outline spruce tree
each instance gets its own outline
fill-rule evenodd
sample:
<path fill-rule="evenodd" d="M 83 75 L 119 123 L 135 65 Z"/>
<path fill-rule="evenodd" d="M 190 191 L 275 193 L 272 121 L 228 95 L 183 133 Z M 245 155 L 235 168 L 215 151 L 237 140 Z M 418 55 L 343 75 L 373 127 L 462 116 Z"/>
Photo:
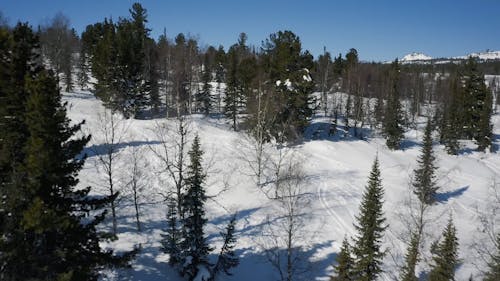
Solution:
<path fill-rule="evenodd" d="M 382 209 L 384 192 L 380 176 L 378 157 L 374 161 L 369 178 L 361 203 L 359 216 L 356 217 L 357 221 L 355 227 L 358 233 L 355 238 L 353 252 L 355 256 L 353 269 L 355 280 L 360 280 L 364 281 L 375 280 L 382 271 L 381 264 L 385 253 L 381 248 L 381 241 L 384 231 L 387 227 Z"/>
<path fill-rule="evenodd" d="M 27 80 L 36 76 L 42 71 L 39 55 L 40 50 L 38 38 L 27 24 L 18 23 L 12 30 L 2 27 L 0 31 L 0 127 L 0 229 L 0 261 L 2 267 L 1 280 L 10 280 L 15 277 L 17 259 L 21 259 L 24 254 L 17 254 L 16 244 L 17 240 L 22 240 L 19 223 L 25 206 L 24 200 L 26 189 L 20 187 L 24 179 L 21 172 L 26 156 L 25 147 L 30 133 L 26 124 L 26 106 L 29 94 L 25 86 Z M 9 277 L 11 273 L 13 277 Z"/>
<path fill-rule="evenodd" d="M 429 205 L 435 202 L 436 198 L 435 199 L 436 192 L 439 188 L 435 182 L 435 172 L 436 168 L 434 164 L 435 160 L 433 149 L 432 130 L 432 126 L 431 121 L 432 120 L 428 119 L 424 135 L 422 148 L 421 153 L 417 161 L 419 166 L 414 170 L 414 179 L 412 184 L 414 188 L 414 192 L 417 196 L 421 203 Z"/>
<path fill-rule="evenodd" d="M 351 256 L 351 248 L 346 238 L 344 238 L 340 252 L 337 257 L 337 265 L 334 266 L 334 271 L 336 275 L 331 277 L 329 281 L 349 281 L 354 280 L 352 271 L 353 269 L 353 260 Z"/>
<path fill-rule="evenodd" d="M 162 246 L 162 251 L 169 255 L 169 265 L 172 266 L 177 265 L 181 260 L 181 232 L 179 222 L 179 214 L 177 214 L 177 205 L 176 200 L 172 200 L 168 203 L 167 216 L 167 225 L 166 234 L 162 234 L 162 238 L 161 242 Z"/>
<path fill-rule="evenodd" d="M 183 200 L 183 212 L 184 216 L 183 225 L 183 233 L 182 249 L 181 249 L 183 260 L 182 262 L 183 266 L 181 274 L 189 276 L 189 280 L 193 280 L 197 276 L 200 266 L 209 267 L 208 255 L 211 250 L 206 240 L 204 231 L 204 227 L 207 222 L 205 215 L 204 205 L 207 198 L 205 194 L 204 186 L 206 177 L 201 164 L 203 152 L 200 146 L 200 141 L 198 135 L 194 139 L 191 150 L 189 151 L 190 163 L 188 167 L 186 180 L 185 181 L 187 190 Z"/>
<path fill-rule="evenodd" d="M 212 79 L 212 69 L 209 60 L 209 55 L 205 53 L 202 75 L 202 87 L 201 91 L 197 94 L 197 109 L 205 115 L 209 115 L 211 107 L 211 85 L 210 83 Z"/>
<path fill-rule="evenodd" d="M 233 215 L 229 223 L 226 228 L 225 232 L 220 233 L 224 241 L 216 263 L 212 271 L 212 275 L 211 280 L 215 280 L 216 275 L 221 271 L 228 275 L 232 275 L 229 270 L 234 267 L 239 266 L 239 258 L 235 256 L 234 248 L 236 243 L 235 230 L 236 219 L 236 215 Z"/>
<path fill-rule="evenodd" d="M 419 281 L 415 274 L 416 266 L 419 261 L 419 242 L 420 238 L 418 233 L 412 233 L 410 243 L 408 246 L 407 252 L 405 256 L 405 263 L 402 269 L 400 280 L 403 281 Z"/>
<path fill-rule="evenodd" d="M 450 80 L 451 101 L 443 105 L 443 110 L 440 127 L 440 142 L 444 145 L 447 152 L 452 155 L 457 155 L 460 148 L 458 140 L 459 140 L 462 133 L 462 129 L 464 125 L 463 95 L 460 84 L 461 82 L 458 73 L 452 73 Z"/>
<path fill-rule="evenodd" d="M 25 98 L 18 100 L 17 106 L 19 119 L 7 118 L 3 111 L 1 117 L 6 123 L 17 122 L 18 128 L 12 127 L 15 132 L 25 131 L 18 140 L 23 154 L 15 154 L 17 162 L 15 168 L 7 171 L 1 178 L 2 210 L 10 214 L 2 223 L 2 233 L 0 241 L 0 262 L 2 269 L 0 276 L 2 280 L 97 280 L 102 268 L 125 265 L 134 252 L 121 257 L 114 256 L 112 251 L 101 249 L 100 243 L 113 237 L 95 229 L 103 221 L 106 211 L 101 211 L 112 198 L 108 197 L 97 198 L 88 196 L 90 188 L 75 190 L 78 181 L 77 176 L 84 163 L 84 158 L 78 156 L 90 137 L 73 137 L 79 131 L 82 124 L 70 125 L 70 121 L 66 116 L 66 105 L 61 103 L 61 97 L 57 81 L 53 74 L 44 70 L 39 65 L 37 73 L 32 71 L 37 67 L 26 67 L 27 64 L 34 63 L 32 55 L 27 55 L 23 60 L 18 54 L 39 53 L 36 45 L 37 39 L 32 37 L 30 27 L 19 25 L 18 34 L 13 34 L 13 41 L 23 33 L 22 45 L 12 44 L 10 61 L 18 64 L 10 82 L 16 87 L 9 88 L 9 93 Z M 12 140 L 7 134 L 7 138 L 2 138 L 1 147 L 5 148 L 6 140 Z"/>
<path fill-rule="evenodd" d="M 493 256 L 492 254 L 491 260 L 488 264 L 488 271 L 485 275 L 484 281 L 495 281 L 500 280 L 500 234 L 498 234 L 496 240 L 496 252 Z"/>
<path fill-rule="evenodd" d="M 443 232 L 441 242 L 437 245 L 432 258 L 433 262 L 431 266 L 431 270 L 429 273 L 428 281 L 450 281 L 455 280 L 454 276 L 456 268 L 459 262 L 458 255 L 458 240 L 456 236 L 456 229 L 450 216 L 446 229 Z"/>
<path fill-rule="evenodd" d="M 403 116 L 401 107 L 400 96 L 399 82 L 400 78 L 400 67 L 397 59 L 391 64 L 391 68 L 389 76 L 391 87 L 389 94 L 385 111 L 385 115 L 383 121 L 383 128 L 384 134 L 386 138 L 386 143 L 389 149 L 394 150 L 399 149 L 401 142 L 404 137 L 403 124 Z"/>

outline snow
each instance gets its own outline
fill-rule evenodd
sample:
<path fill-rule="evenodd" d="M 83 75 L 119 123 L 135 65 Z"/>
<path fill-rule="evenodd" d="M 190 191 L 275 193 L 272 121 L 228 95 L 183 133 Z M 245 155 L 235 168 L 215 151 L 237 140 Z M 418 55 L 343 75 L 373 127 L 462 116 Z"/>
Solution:
<path fill-rule="evenodd" d="M 311 194 L 310 218 L 306 221 L 307 238 L 302 241 L 304 257 L 309 261 L 311 272 L 307 280 L 327 280 L 344 237 L 351 237 L 356 233 L 353 225 L 374 157 L 378 154 L 385 193 L 384 211 L 389 225 L 384 237 L 384 249 L 390 249 L 383 266 L 385 272 L 379 280 L 397 280 L 399 267 L 402 263 L 408 238 L 406 223 L 412 198 L 409 183 L 420 149 L 424 119 L 419 121 L 420 130 L 407 132 L 403 150 L 393 151 L 387 149 L 383 138 L 371 137 L 367 141 L 328 135 L 330 117 L 316 117 L 306 132 L 302 143 L 290 149 L 301 157 L 308 181 L 306 192 Z M 276 217 L 276 205 L 256 186 L 242 154 L 242 132 L 233 132 L 225 121 L 195 115 L 190 118 L 190 129 L 200 135 L 208 175 L 207 196 L 218 195 L 207 201 L 206 212 L 209 223 L 205 229 L 210 243 L 216 247 L 209 259 L 213 262 L 222 243 L 219 232 L 225 228 L 233 212 L 238 212 L 236 253 L 241 258 L 240 265 L 233 270 L 233 276 L 223 277 L 222 280 L 277 280 L 277 274 L 266 260 L 260 240 L 265 219 Z M 467 280 L 471 274 L 478 281 L 486 264 L 478 255 L 478 246 L 493 249 L 482 220 L 486 214 L 498 227 L 500 216 L 493 216 L 491 211 L 500 208 L 494 196 L 500 194 L 500 152 L 483 153 L 474 151 L 472 142 L 464 142 L 464 152 L 456 157 L 445 153 L 444 147 L 436 143 L 435 147 L 438 170 L 438 183 L 441 187 L 438 203 L 431 208 L 426 225 L 424 253 L 418 271 L 426 271 L 430 262 L 429 245 L 439 237 L 451 213 L 457 227 L 460 246 L 459 255 L 462 262 L 456 273 L 456 280 Z M 159 123 L 173 124 L 173 119 L 125 120 L 128 129 L 119 146 L 122 156 L 117 160 L 123 174 L 130 165 L 127 156 L 134 146 L 142 148 L 142 157 L 148 162 L 146 204 L 141 205 L 142 232 L 136 232 L 133 206 L 128 198 L 121 201 L 118 211 L 119 240 L 102 246 L 114 248 L 119 252 L 132 249 L 134 245 L 141 244 L 142 248 L 131 268 L 107 273 L 101 280 L 169 280 L 178 281 L 183 280 L 167 263 L 168 257 L 160 251 L 161 234 L 166 226 L 166 208 L 162 195 L 170 185 L 168 177 L 162 173 L 162 163 L 153 154 L 152 149 L 161 145 L 155 133 L 155 126 Z M 85 119 L 84 131 L 94 136 L 88 146 L 100 145 L 99 115 L 103 109 L 101 103 L 86 91 L 64 94 L 64 100 L 68 102 L 68 115 L 75 123 Z M 94 165 L 97 156 L 90 154 L 79 176 L 81 187 L 92 185 L 94 194 L 104 194 L 103 184 Z M 500 115 L 495 115 L 493 119 L 496 148 L 500 146 Z M 117 186 L 123 186 L 126 180 L 117 180 Z M 102 227 L 111 228 L 111 220 Z M 198 277 L 206 277 L 204 270 Z"/>
<path fill-rule="evenodd" d="M 417 61 L 421 61 L 432 60 L 432 57 L 429 56 L 422 53 L 419 53 L 415 52 L 405 55 L 401 60 L 401 61 L 406 62 Z"/>
<path fill-rule="evenodd" d="M 470 56 L 478 58 L 481 60 L 499 60 L 500 58 L 500 51 L 488 51 L 490 50 L 483 52 L 477 52 L 471 53 L 465 56 L 461 56 L 455 57 L 453 58 L 460 59 L 466 59 Z"/>
<path fill-rule="evenodd" d="M 211 275 L 210 271 L 208 270 L 206 266 L 202 265 L 198 267 L 198 273 L 193 280 L 194 281 L 208 281 Z"/>

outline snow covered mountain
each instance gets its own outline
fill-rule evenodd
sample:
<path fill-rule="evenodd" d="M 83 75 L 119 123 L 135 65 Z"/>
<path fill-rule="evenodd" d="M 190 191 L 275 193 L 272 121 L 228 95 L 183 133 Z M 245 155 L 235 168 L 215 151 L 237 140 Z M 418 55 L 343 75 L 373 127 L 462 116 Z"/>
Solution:
<path fill-rule="evenodd" d="M 423 64 L 427 64 L 432 62 L 437 64 L 442 63 L 446 63 L 460 61 L 466 59 L 470 56 L 475 57 L 482 61 L 500 60 L 500 51 L 488 51 L 482 52 L 476 52 L 461 56 L 450 57 L 438 58 L 434 58 L 430 56 L 426 55 L 422 53 L 415 52 L 405 55 L 401 60 L 402 63 L 412 64 L 413 63 L 419 64 L 419 63 Z"/>
<path fill-rule="evenodd" d="M 500 60 L 500 51 L 484 51 L 486 52 L 471 53 L 465 56 L 454 57 L 454 58 L 459 59 L 465 59 L 469 57 L 470 56 L 479 58 L 481 60 Z"/>
<path fill-rule="evenodd" d="M 401 60 L 401 61 L 405 62 L 420 61 L 425 61 L 432 60 L 432 57 L 429 56 L 422 53 L 419 53 L 416 52 L 405 55 Z"/>

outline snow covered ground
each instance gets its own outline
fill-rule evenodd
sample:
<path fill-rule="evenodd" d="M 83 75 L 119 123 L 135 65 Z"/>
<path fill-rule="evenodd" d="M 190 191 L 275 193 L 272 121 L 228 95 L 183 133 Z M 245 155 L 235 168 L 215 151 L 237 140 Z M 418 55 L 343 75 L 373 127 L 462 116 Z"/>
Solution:
<path fill-rule="evenodd" d="M 391 151 L 386 148 L 383 138 L 373 137 L 366 141 L 327 135 L 330 118 L 318 117 L 307 130 L 304 141 L 291 149 L 302 162 L 307 178 L 306 191 L 310 197 L 304 237 L 300 244 L 304 246 L 303 257 L 308 261 L 309 271 L 303 280 L 327 280 L 343 238 L 355 235 L 353 224 L 372 163 L 378 152 L 385 191 L 385 212 L 389 226 L 386 232 L 384 246 L 388 251 L 381 280 L 397 280 L 398 268 L 402 263 L 408 237 L 405 222 L 409 220 L 409 207 L 414 198 L 409 190 L 409 182 L 419 154 L 422 131 L 407 131 L 403 150 Z M 210 243 L 221 246 L 219 231 L 223 230 L 233 212 L 238 212 L 237 234 L 238 238 L 237 250 L 241 263 L 230 277 L 221 276 L 220 280 L 277 280 L 277 274 L 266 260 L 262 248 L 266 246 L 262 232 L 265 222 L 276 217 L 276 204 L 255 185 L 241 152 L 243 134 L 232 131 L 223 119 L 193 116 L 190 123 L 191 131 L 200 135 L 208 177 L 207 194 L 216 196 L 207 201 L 207 215 L 210 221 L 206 229 Z M 431 208 L 426 229 L 424 258 L 418 270 L 426 270 L 429 259 L 429 245 L 439 237 L 450 215 L 454 220 L 458 230 L 461 264 L 457 271 L 457 280 L 466 280 L 472 275 L 478 278 L 485 264 L 478 254 L 478 248 L 494 246 L 488 238 L 485 216 L 500 226 L 500 217 L 493 214 L 494 208 L 500 208 L 499 202 L 495 200 L 495 191 L 500 194 L 500 158 L 498 152 L 484 153 L 473 151 L 473 145 L 465 143 L 463 153 L 458 156 L 447 155 L 441 145 L 435 144 L 438 168 L 438 182 L 441 187 L 438 203 Z M 123 120 L 120 125 L 124 132 L 119 144 L 120 152 L 117 162 L 117 180 L 123 194 L 128 194 L 124 188 L 130 167 L 130 155 L 134 149 L 139 149 L 147 180 L 141 210 L 144 230 L 139 233 L 135 228 L 134 210 L 128 197 L 119 203 L 119 240 L 109 246 L 121 251 L 140 244 L 142 249 L 130 269 L 110 272 L 102 280 L 183 280 L 167 264 L 167 257 L 159 250 L 161 235 L 166 227 L 166 207 L 162 195 L 169 189 L 168 177 L 162 173 L 162 164 L 151 151 L 161 145 L 154 128 L 163 123 L 172 124 L 173 120 L 155 119 L 151 120 Z M 86 151 L 90 155 L 80 175 L 81 186 L 91 185 L 96 193 L 104 192 L 102 177 L 95 165 L 99 146 L 103 140 L 99 118 L 103 111 L 102 104 L 87 92 L 65 93 L 64 100 L 68 102 L 69 116 L 75 123 L 86 119 L 84 131 L 92 134 L 93 138 Z M 500 146 L 500 115 L 493 117 L 496 148 Z M 111 230 L 111 221 L 104 226 Z"/>

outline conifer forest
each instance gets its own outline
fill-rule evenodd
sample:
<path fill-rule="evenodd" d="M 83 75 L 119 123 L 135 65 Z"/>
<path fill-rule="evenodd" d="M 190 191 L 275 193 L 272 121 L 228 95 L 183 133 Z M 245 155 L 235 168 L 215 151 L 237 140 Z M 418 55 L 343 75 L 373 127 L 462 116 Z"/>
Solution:
<path fill-rule="evenodd" d="M 491 51 L 458 57 L 431 58 L 415 53 L 389 61 L 369 61 L 361 59 L 356 48 L 312 53 L 304 47 L 301 35 L 291 30 L 269 30 L 268 37 L 249 40 L 247 33 L 234 34 L 234 43 L 228 46 L 207 44 L 197 36 L 185 33 L 171 34 L 164 29 L 154 36 L 147 4 L 118 2 L 128 6 L 128 14 L 88 22 L 85 28 L 77 31 L 64 13 L 51 14 L 42 25 L 37 22 L 9 21 L 6 13 L 0 14 L 0 281 L 168 280 L 205 281 L 253 280 L 408 281 L 500 280 L 500 52 Z"/>

